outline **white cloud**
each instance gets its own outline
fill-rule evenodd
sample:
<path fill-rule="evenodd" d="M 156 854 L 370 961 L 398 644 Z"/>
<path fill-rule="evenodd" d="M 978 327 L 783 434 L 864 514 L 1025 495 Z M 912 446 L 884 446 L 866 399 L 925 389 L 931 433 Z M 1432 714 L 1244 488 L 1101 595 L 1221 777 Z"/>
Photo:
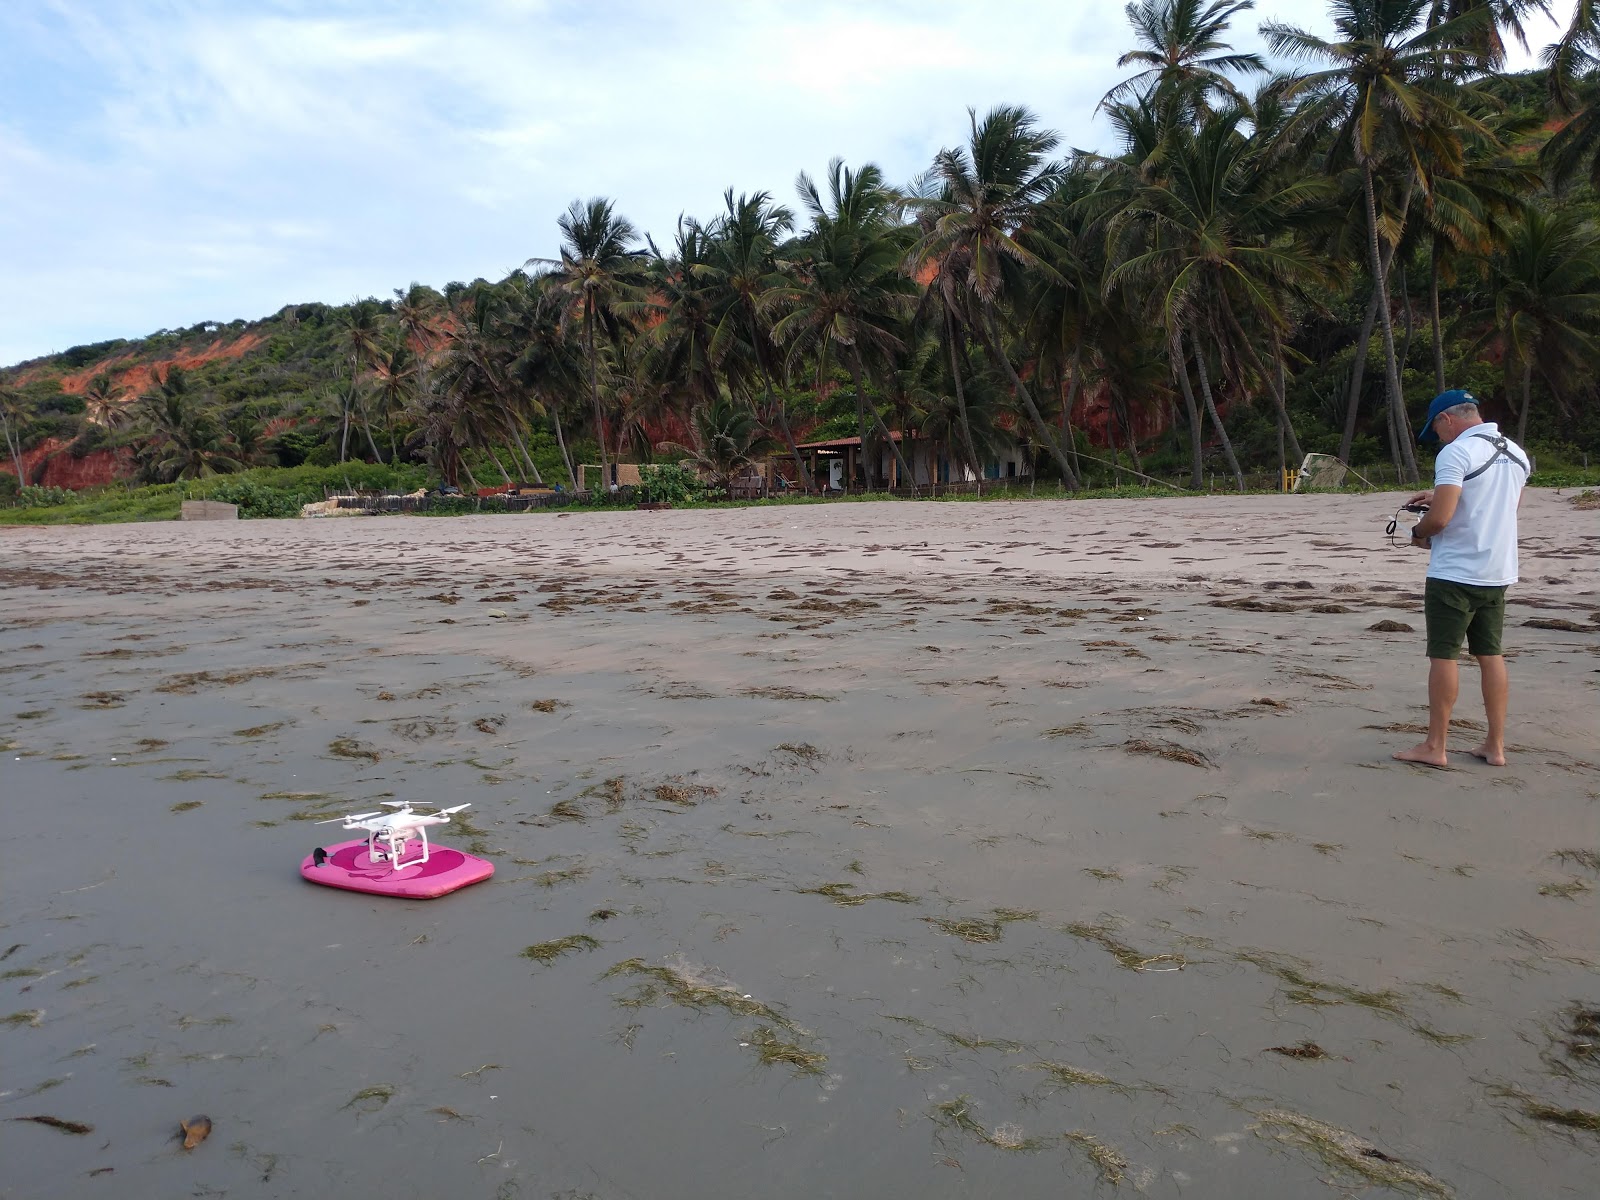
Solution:
<path fill-rule="evenodd" d="M 560 0 L 241 0 L 222 6 L 202 0 L 10 0 L 0 8 L 0 36 L 17 68 L 0 86 L 0 250 L 8 286 L 0 296 L 0 364 L 89 341 L 209 320 L 263 316 L 294 300 L 340 301 L 422 281 L 494 276 L 557 247 L 555 220 L 572 198 L 602 194 L 663 242 L 680 212 L 713 215 L 725 189 L 764 190 L 791 204 L 796 171 L 820 172 L 831 156 L 878 161 L 891 179 L 907 179 L 965 131 L 967 106 L 1026 103 L 1071 146 L 1104 146 L 1093 107 L 1121 76 L 1114 59 L 1130 43 L 1120 0 L 881 0 L 803 5 L 762 0 L 696 0 L 694 4 Z M 1258 18 L 1325 26 L 1318 0 L 1263 0 L 1235 41 L 1253 47 Z"/>

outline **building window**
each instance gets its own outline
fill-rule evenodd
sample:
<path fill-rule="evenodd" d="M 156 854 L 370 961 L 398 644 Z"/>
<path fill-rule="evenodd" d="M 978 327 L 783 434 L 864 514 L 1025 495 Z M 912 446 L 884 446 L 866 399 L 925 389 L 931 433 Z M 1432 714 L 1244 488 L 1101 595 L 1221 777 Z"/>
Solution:
<path fill-rule="evenodd" d="M 1006 478 L 1014 478 L 1016 475 L 1016 461 L 1008 461 L 1006 464 Z"/>

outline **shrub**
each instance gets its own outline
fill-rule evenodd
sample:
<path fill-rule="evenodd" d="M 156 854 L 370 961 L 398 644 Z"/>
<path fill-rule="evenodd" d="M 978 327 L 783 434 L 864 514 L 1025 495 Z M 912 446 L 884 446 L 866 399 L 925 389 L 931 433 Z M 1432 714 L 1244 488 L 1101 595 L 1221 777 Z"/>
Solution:
<path fill-rule="evenodd" d="M 640 466 L 641 483 L 638 492 L 638 502 L 647 503 L 681 505 L 703 497 L 704 487 L 699 477 L 694 471 L 679 464 L 668 463 Z"/>
<path fill-rule="evenodd" d="M 297 494 L 265 486 L 252 480 L 230 479 L 219 483 L 208 492 L 207 499 L 237 505 L 241 519 L 280 519 L 297 517 L 302 503 Z"/>
<path fill-rule="evenodd" d="M 33 485 L 24 485 L 16 491 L 16 503 L 22 507 L 58 507 L 74 503 L 77 499 L 77 494 L 70 489 Z"/>

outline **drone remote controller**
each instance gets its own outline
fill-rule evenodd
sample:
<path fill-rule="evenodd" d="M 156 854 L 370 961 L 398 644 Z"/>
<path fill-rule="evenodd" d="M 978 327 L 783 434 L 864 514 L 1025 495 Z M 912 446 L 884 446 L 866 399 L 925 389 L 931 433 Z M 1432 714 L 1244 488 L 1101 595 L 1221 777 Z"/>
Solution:
<path fill-rule="evenodd" d="M 1424 514 L 1428 512 L 1430 508 L 1429 504 L 1423 503 L 1403 504 L 1402 509 L 1408 512 L 1420 514 Z"/>

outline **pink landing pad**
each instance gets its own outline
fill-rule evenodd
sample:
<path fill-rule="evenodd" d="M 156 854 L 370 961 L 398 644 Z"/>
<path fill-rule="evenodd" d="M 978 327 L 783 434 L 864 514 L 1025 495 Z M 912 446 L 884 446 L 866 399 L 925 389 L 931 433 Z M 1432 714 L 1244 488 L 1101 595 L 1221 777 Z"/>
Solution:
<path fill-rule="evenodd" d="M 326 847 L 327 858 L 321 868 L 315 865 L 313 856 L 306 856 L 301 865 L 300 872 L 307 881 L 331 887 L 373 894 L 416 899 L 436 898 L 490 878 L 494 870 L 493 864 L 482 858 L 447 847 L 433 845 L 428 862 L 392 870 L 385 861 L 375 863 L 368 857 L 367 840 L 361 839 Z"/>

